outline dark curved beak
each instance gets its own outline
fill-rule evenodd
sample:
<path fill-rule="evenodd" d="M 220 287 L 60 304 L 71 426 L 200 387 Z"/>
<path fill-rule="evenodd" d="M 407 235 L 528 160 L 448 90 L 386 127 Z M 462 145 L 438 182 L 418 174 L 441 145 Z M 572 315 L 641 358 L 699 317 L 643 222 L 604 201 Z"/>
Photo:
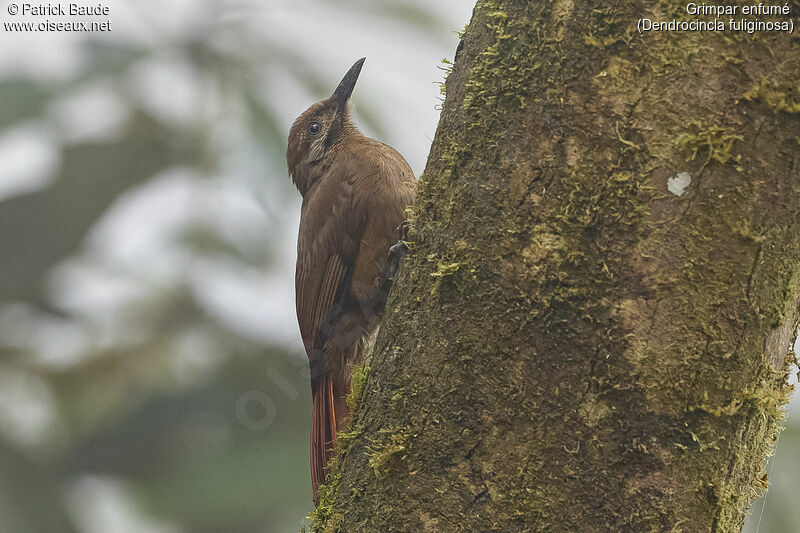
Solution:
<path fill-rule="evenodd" d="M 343 78 L 331 97 L 336 100 L 339 109 L 344 109 L 353 91 L 361 70 L 361 69 L 366 58 L 364 57 L 355 62 Z"/>

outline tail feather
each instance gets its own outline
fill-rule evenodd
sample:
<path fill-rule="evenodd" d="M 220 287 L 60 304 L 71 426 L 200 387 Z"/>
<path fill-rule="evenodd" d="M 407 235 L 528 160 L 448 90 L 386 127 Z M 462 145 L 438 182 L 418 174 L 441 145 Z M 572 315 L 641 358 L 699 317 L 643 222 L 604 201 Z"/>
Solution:
<path fill-rule="evenodd" d="M 311 453 L 310 462 L 314 504 L 319 505 L 319 496 L 318 491 L 319 485 L 323 484 L 328 470 L 328 463 L 334 452 L 337 428 L 333 384 L 329 376 L 324 375 L 320 381 L 320 386 L 314 391 L 312 409 L 311 446 Z"/>

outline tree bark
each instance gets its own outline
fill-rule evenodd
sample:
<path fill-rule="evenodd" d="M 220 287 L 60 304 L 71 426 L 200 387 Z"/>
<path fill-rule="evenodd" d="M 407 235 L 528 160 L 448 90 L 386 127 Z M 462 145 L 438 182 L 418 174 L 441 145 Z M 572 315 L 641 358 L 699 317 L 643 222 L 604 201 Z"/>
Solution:
<path fill-rule="evenodd" d="M 411 250 L 400 272 L 366 376 L 353 387 L 360 404 L 314 519 L 319 531 L 634 531 L 739 531 L 752 501 L 767 484 L 762 465 L 777 436 L 788 394 L 789 350 L 800 317 L 800 40 L 785 32 L 635 32 L 638 18 L 694 20 L 681 2 L 621 2 L 605 8 L 587 0 L 524 1 L 480 0 L 457 52 L 441 119 L 415 205 Z"/>

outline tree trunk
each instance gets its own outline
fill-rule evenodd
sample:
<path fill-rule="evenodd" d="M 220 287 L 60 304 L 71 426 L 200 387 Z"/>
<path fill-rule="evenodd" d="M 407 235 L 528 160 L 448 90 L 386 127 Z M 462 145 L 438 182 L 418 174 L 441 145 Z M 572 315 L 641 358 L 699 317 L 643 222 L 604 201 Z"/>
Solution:
<path fill-rule="evenodd" d="M 315 516 L 319 531 L 504 531 L 739 531 L 752 501 L 767 484 L 762 465 L 778 434 L 788 393 L 789 347 L 797 327 L 800 268 L 800 40 L 786 32 L 635 32 L 638 19 L 714 19 L 687 15 L 684 2 L 621 2 L 605 8 L 587 0 L 479 0 L 446 85 L 447 97 L 414 210 L 413 244 L 394 289 L 365 383 L 354 383 L 359 407 Z"/>

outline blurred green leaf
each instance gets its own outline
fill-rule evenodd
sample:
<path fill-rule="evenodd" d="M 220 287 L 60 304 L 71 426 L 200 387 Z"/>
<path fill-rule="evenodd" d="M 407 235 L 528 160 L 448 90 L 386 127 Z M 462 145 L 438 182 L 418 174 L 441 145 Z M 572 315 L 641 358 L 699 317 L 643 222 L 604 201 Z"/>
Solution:
<path fill-rule="evenodd" d="M 245 90 L 244 97 L 248 112 L 248 121 L 252 135 L 268 152 L 271 159 L 282 162 L 286 156 L 286 148 L 284 138 L 289 134 L 285 130 L 281 120 L 278 119 L 273 108 L 267 106 L 254 94 L 252 90 Z M 277 144 L 275 140 L 281 140 Z"/>
<path fill-rule="evenodd" d="M 48 270 L 56 263 L 74 251 L 90 228 L 116 198 L 130 188 L 143 182 L 157 172 L 177 162 L 177 156 L 172 150 L 166 134 L 154 122 L 140 114 L 132 123 L 126 136 L 118 140 L 101 144 L 87 144 L 65 149 L 63 163 L 56 181 L 48 188 L 25 195 L 13 197 L 0 203 L 0 299 L 19 299 L 46 304 L 42 291 L 42 282 Z"/>
<path fill-rule="evenodd" d="M 119 75 L 136 60 L 147 57 L 148 51 L 144 49 L 106 41 L 100 42 L 94 41 L 87 44 L 86 49 L 88 56 L 86 62 L 88 66 L 86 71 L 72 82 L 75 84 L 84 83 L 92 78 Z"/>
<path fill-rule="evenodd" d="M 35 463 L 8 443 L 0 438 L 0 530 L 4 533 L 71 533 L 75 531 L 62 502 L 59 486 L 51 472 L 46 467 Z"/>
<path fill-rule="evenodd" d="M 32 118 L 40 113 L 48 103 L 49 92 L 40 85 L 31 80 L 23 79 L 12 79 L 0 81 L 0 131 L 20 120 Z"/>
<path fill-rule="evenodd" d="M 326 0 L 331 3 L 335 3 L 337 7 L 347 6 L 358 14 L 367 13 L 377 18 L 385 19 L 395 24 L 399 23 L 408 25 L 409 27 L 421 30 L 431 37 L 440 36 L 448 30 L 444 21 L 430 10 L 425 8 L 422 4 L 416 5 L 412 2 L 395 2 L 367 0 L 336 0 Z"/>
<path fill-rule="evenodd" d="M 101 426 L 78 445 L 68 462 L 68 472 L 87 472 L 121 477 L 132 482 L 142 503 L 152 512 L 190 526 L 192 531 L 279 531 L 268 524 L 296 524 L 311 507 L 307 449 L 310 397 L 304 366 L 297 365 L 282 351 L 272 350 L 255 356 L 234 356 L 210 381 L 181 391 L 175 390 L 152 395 L 143 403 L 114 417 L 110 424 Z M 252 416 L 251 422 L 241 416 Z"/>
<path fill-rule="evenodd" d="M 798 480 L 800 480 L 800 431 L 799 420 L 795 419 L 795 424 L 790 422 L 780 435 L 774 455 L 770 459 L 766 469 L 769 474 L 770 487 L 768 491 L 751 505 L 751 512 L 743 529 L 743 533 L 797 533 L 800 522 L 800 509 L 796 504 L 798 488 Z"/>

